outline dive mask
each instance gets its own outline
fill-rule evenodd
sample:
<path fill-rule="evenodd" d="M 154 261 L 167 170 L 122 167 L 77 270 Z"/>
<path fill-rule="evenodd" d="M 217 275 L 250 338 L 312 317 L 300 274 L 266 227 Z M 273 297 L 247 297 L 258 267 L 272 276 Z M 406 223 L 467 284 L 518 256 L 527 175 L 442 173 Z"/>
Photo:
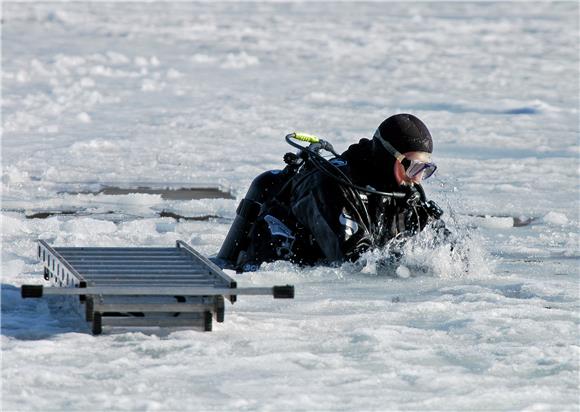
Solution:
<path fill-rule="evenodd" d="M 394 156 L 404 167 L 406 176 L 412 179 L 423 173 L 422 180 L 426 179 L 433 175 L 433 174 L 437 168 L 436 164 L 432 162 L 425 162 L 418 160 L 409 159 L 398 151 L 387 141 L 382 137 L 379 129 L 377 129 L 374 136 L 390 154 Z"/>

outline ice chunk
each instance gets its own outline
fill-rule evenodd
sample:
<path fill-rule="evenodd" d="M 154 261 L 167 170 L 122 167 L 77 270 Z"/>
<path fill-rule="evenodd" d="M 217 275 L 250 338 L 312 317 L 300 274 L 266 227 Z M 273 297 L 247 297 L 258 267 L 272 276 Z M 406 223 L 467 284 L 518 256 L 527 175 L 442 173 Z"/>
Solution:
<path fill-rule="evenodd" d="M 83 234 L 90 235 L 98 233 L 113 233 L 118 229 L 114 222 L 93 219 L 91 218 L 83 218 L 81 219 L 77 219 L 64 222 L 61 227 L 61 230 L 65 232 L 71 232 L 77 234 Z"/>
<path fill-rule="evenodd" d="M 97 139 L 92 139 L 83 141 L 75 142 L 69 149 L 71 153 L 81 155 L 88 155 L 95 152 L 99 153 L 108 152 L 116 152 L 121 150 L 119 143 L 111 140 Z"/>
<path fill-rule="evenodd" d="M 173 68 L 172 68 L 168 70 L 166 75 L 168 79 L 177 79 L 181 77 L 182 77 L 182 73 L 181 73 L 177 70 Z"/>
<path fill-rule="evenodd" d="M 242 69 L 251 66 L 257 65 L 261 62 L 256 56 L 250 55 L 245 52 L 242 52 L 238 54 L 233 54 L 231 53 L 227 55 L 225 60 L 221 66 L 222 68 L 233 69 Z"/>
<path fill-rule="evenodd" d="M 406 279 L 410 277 L 411 276 L 411 272 L 410 271 L 406 266 L 402 265 L 400 265 L 396 270 L 396 275 L 400 278 Z"/>
<path fill-rule="evenodd" d="M 13 217 L 3 213 L 1 216 L 1 220 L 2 232 L 3 236 L 14 236 L 20 234 L 26 234 L 31 233 L 27 226 L 25 221 L 20 218 Z"/>
<path fill-rule="evenodd" d="M 511 217 L 504 217 L 488 216 L 480 217 L 476 218 L 476 222 L 477 226 L 490 229 L 502 229 L 509 228 L 513 227 L 514 223 L 514 219 Z"/>
<path fill-rule="evenodd" d="M 82 112 L 77 115 L 77 120 L 82 123 L 91 123 L 91 118 L 86 112 Z"/>
<path fill-rule="evenodd" d="M 151 79 L 144 79 L 142 82 L 141 90 L 149 92 L 150 91 L 158 91 L 162 90 L 165 86 L 166 84 L 163 82 L 159 82 L 155 80 Z"/>
<path fill-rule="evenodd" d="M 216 61 L 215 57 L 204 54 L 195 54 L 191 57 L 191 61 L 195 63 L 204 63 L 202 64 L 212 63 Z"/>
<path fill-rule="evenodd" d="M 568 219 L 566 215 L 562 213 L 552 211 L 543 216 L 542 221 L 548 224 L 557 225 L 564 225 L 568 223 Z"/>
<path fill-rule="evenodd" d="M 135 65 L 139 66 L 140 67 L 144 67 L 148 66 L 149 62 L 146 58 L 141 56 L 137 56 L 134 60 Z"/>

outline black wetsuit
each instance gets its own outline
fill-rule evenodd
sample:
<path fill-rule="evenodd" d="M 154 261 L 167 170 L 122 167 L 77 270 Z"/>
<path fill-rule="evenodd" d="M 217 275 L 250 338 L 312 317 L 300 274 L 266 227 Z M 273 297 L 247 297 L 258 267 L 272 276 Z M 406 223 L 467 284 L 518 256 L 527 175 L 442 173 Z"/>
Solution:
<path fill-rule="evenodd" d="M 432 202 L 427 202 L 423 190 L 419 185 L 408 187 L 396 185 L 393 174 L 394 159 L 382 153 L 376 161 L 377 150 L 372 140 L 362 139 L 337 158 L 331 160 L 332 164 L 356 185 L 382 191 L 405 192 L 405 198 L 397 198 L 365 193 L 342 184 L 307 160 L 297 173 L 291 175 L 288 182 L 276 196 L 262 204 L 259 215 L 249 235 L 248 247 L 238 263 L 241 270 L 249 270 L 263 262 L 283 259 L 303 264 L 332 263 L 355 260 L 365 251 L 371 248 L 384 247 L 388 241 L 396 237 L 408 237 L 423 229 L 429 222 L 440 217 L 440 209 Z"/>

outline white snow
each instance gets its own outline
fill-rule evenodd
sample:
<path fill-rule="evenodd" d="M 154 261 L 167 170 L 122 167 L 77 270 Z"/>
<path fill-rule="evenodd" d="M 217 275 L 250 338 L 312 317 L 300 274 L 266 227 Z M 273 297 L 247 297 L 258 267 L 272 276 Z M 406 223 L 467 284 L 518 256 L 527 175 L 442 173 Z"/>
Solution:
<path fill-rule="evenodd" d="M 112 3 L 7 2 L 2 5 L 2 319 L 2 410 L 8 410 L 579 410 L 579 262 L 580 258 L 579 173 L 579 10 L 577 2 L 393 2 L 313 3 L 182 2 Z M 169 246 L 181 238 L 208 256 L 218 251 L 253 176 L 264 170 L 283 167 L 284 135 L 296 129 L 328 138 L 340 152 L 362 137 L 370 137 L 385 116 L 410 111 L 425 121 L 434 135 L 438 175 L 425 184 L 428 194 L 444 208 L 448 225 L 461 240 L 456 248 L 434 247 L 430 231 L 405 246 L 405 258 L 398 268 L 384 267 L 384 251 L 370 251 L 363 262 L 335 268 L 300 268 L 283 261 L 266 264 L 256 273 L 233 275 L 242 287 L 294 283 L 297 299 L 283 301 L 248 296 L 226 309 L 226 321 L 207 334 L 189 330 L 111 330 L 99 337 L 91 336 L 84 322 L 60 300 L 21 300 L 19 285 L 43 282 L 34 247 L 37 239 L 68 246 Z M 157 195 L 94 195 L 101 187 L 218 187 L 232 192 L 238 199 L 166 200 Z M 191 216 L 219 216 L 208 221 L 189 221 L 158 217 L 161 210 Z M 41 211 L 76 211 L 77 215 L 55 215 L 42 220 L 25 217 Z M 515 217 L 535 218 L 526 226 L 514 227 Z"/>

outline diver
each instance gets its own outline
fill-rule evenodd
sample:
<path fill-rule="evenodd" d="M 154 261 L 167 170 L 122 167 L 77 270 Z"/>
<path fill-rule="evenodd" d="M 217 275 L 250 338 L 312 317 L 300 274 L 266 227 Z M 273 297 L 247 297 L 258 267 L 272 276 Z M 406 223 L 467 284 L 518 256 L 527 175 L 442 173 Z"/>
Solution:
<path fill-rule="evenodd" d="M 279 260 L 288 260 L 302 265 L 335 264 L 356 260 L 367 250 L 401 243 L 431 225 L 444 234 L 448 232 L 440 218 L 443 213 L 439 206 L 426 198 L 421 182 L 433 175 L 437 167 L 432 161 L 433 144 L 431 134 L 423 122 L 411 114 L 398 114 L 385 119 L 377 129 L 371 140 L 364 138 L 341 154 L 336 153 L 330 143 L 307 134 L 293 133 L 286 136 L 286 141 L 298 150 L 297 154 L 288 152 L 284 157 L 286 167 L 282 170 L 267 171 L 255 178 L 245 197 L 238 206 L 236 218 L 214 262 L 223 268 L 235 269 L 239 272 L 256 270 L 261 263 Z M 331 153 L 332 157 L 328 159 L 319 154 L 324 150 Z M 300 145 L 295 140 L 307 142 L 309 146 Z M 393 259 L 400 257 L 394 248 Z"/>

